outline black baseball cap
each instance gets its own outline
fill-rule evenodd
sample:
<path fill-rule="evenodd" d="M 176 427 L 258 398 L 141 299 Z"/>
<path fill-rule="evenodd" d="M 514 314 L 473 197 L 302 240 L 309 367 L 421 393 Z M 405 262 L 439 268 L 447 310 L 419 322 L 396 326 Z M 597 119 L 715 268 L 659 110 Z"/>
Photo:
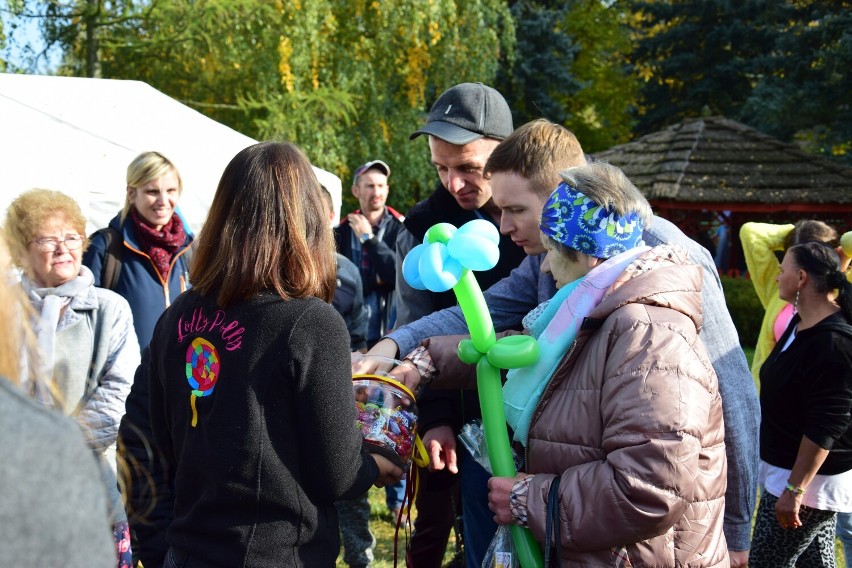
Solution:
<path fill-rule="evenodd" d="M 481 83 L 463 83 L 454 86 L 442 93 L 430 109 L 425 126 L 410 135 L 411 140 L 424 133 L 434 136 L 454 145 L 463 145 L 484 137 L 503 140 L 513 132 L 513 124 L 511 112 L 507 103 L 501 94 L 494 89 Z"/>

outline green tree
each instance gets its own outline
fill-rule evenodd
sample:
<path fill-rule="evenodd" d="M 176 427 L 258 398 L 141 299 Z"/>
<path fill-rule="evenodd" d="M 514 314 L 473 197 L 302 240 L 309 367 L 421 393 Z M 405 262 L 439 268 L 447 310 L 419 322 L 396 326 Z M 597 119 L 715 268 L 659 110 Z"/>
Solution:
<path fill-rule="evenodd" d="M 578 137 L 587 152 L 596 152 L 630 140 L 635 121 L 634 116 L 638 103 L 640 81 L 628 62 L 633 48 L 631 24 L 632 16 L 625 2 L 602 2 L 598 0 L 574 0 L 564 17 L 564 29 L 578 47 L 571 71 L 582 86 L 577 93 L 567 98 L 567 110 L 569 117 L 566 124 Z"/>
<path fill-rule="evenodd" d="M 511 12 L 515 22 L 517 40 L 514 65 L 504 64 L 499 71 L 496 86 L 506 97 L 512 109 L 516 127 L 537 117 L 543 117 L 566 126 L 574 131 L 587 151 L 595 152 L 630 139 L 633 120 L 631 112 L 636 104 L 638 80 L 632 73 L 627 60 L 631 47 L 631 31 L 627 24 L 629 15 L 619 3 L 596 0 L 578 0 L 568 3 L 539 0 L 520 0 L 511 3 Z"/>
<path fill-rule="evenodd" d="M 7 70 L 6 56 L 5 55 L 7 47 L 7 40 L 6 38 L 4 21 L 0 18 L 0 73 L 5 73 Z"/>
<path fill-rule="evenodd" d="M 570 118 L 566 102 L 582 87 L 571 71 L 578 48 L 562 27 L 567 10 L 566 6 L 552 7 L 530 0 L 520 0 L 511 5 L 511 14 L 515 21 L 517 42 L 514 66 L 504 65 L 498 73 L 496 88 L 503 94 L 512 110 L 514 122 L 518 126 L 536 118 L 543 117 L 558 123 L 564 123 Z"/>
<path fill-rule="evenodd" d="M 789 0 L 782 2 L 767 0 L 635 0 L 637 42 L 633 60 L 636 71 L 645 81 L 641 92 L 638 133 L 646 133 L 688 117 L 712 114 L 733 118 L 789 142 L 797 141 L 805 148 L 852 164 L 852 111 L 848 99 L 852 81 L 848 70 L 852 65 L 852 45 L 849 34 L 852 23 L 852 3 L 848 0 Z"/>
<path fill-rule="evenodd" d="M 111 27 L 108 36 L 99 39 L 100 66 L 103 77 L 144 80 L 164 92 L 255 138 L 286 138 L 301 144 L 315 164 L 340 175 L 347 190 L 352 170 L 367 159 L 382 158 L 392 166 L 392 204 L 404 210 L 433 186 L 435 176 L 423 141 L 409 142 L 408 135 L 418 128 L 432 101 L 446 88 L 461 81 L 493 82 L 500 59 L 510 61 L 514 46 L 514 25 L 508 10 L 501 1 L 409 0 L 320 0 L 305 2 L 298 0 L 209 0 L 201 4 L 162 0 L 151 6 L 142 21 Z"/>
<path fill-rule="evenodd" d="M 200 3 L 161 1 L 151 7 L 145 19 L 137 25 L 115 26 L 107 37 L 99 38 L 101 76 L 108 78 L 141 80 L 217 120 L 257 139 L 260 131 L 256 122 L 266 117 L 264 110 L 245 103 L 251 97 L 266 97 L 268 93 L 280 91 L 279 53 L 281 13 L 274 3 L 261 0 L 209 0 Z"/>
<path fill-rule="evenodd" d="M 637 72 L 645 81 L 641 91 L 637 130 L 643 134 L 690 117 L 712 114 L 737 118 L 754 85 L 756 76 L 772 44 L 771 31 L 761 24 L 761 18 L 773 11 L 776 2 L 769 0 L 674 0 L 670 1 L 636 0 L 633 4 L 636 15 L 637 44 L 633 52 L 633 63 Z"/>
<path fill-rule="evenodd" d="M 852 1 L 818 1 L 786 2 L 784 7 L 770 14 L 773 18 L 766 24 L 773 29 L 775 36 L 773 48 L 767 60 L 766 69 L 743 107 L 742 115 L 752 126 L 785 140 L 797 139 L 806 149 L 852 164 L 852 108 L 848 96 L 852 89 L 852 41 L 849 34 L 852 29 Z"/>
<path fill-rule="evenodd" d="M 16 45 L 22 51 L 24 60 L 23 69 L 31 71 L 38 69 L 52 50 L 59 50 L 65 55 L 58 72 L 65 75 L 93 77 L 98 76 L 99 39 L 109 37 L 110 30 L 119 26 L 138 25 L 155 2 L 146 3 L 129 0 L 43 0 L 39 1 L 13 0 L 9 2 L 9 13 L 17 25 L 26 21 L 38 21 L 41 33 L 40 46 L 36 49 L 28 39 L 15 39 Z"/>
<path fill-rule="evenodd" d="M 282 34 L 288 41 L 287 57 L 282 57 L 282 65 L 287 71 L 283 97 L 307 97 L 321 89 L 334 90 L 353 112 L 335 116 L 323 108 L 321 116 L 305 116 L 297 98 L 290 106 L 268 105 L 269 116 L 262 126 L 264 135 L 284 134 L 307 147 L 315 162 L 340 174 L 346 187 L 353 169 L 368 159 L 382 158 L 393 167 L 391 203 L 404 210 L 431 189 L 436 178 L 423 140 L 411 142 L 407 137 L 422 124 L 423 116 L 434 100 L 447 87 L 463 81 L 493 82 L 501 53 L 511 54 L 514 32 L 511 18 L 503 3 L 493 0 L 472 1 L 436 0 L 421 2 L 416 0 L 360 2 L 338 0 L 293 10 Z"/>

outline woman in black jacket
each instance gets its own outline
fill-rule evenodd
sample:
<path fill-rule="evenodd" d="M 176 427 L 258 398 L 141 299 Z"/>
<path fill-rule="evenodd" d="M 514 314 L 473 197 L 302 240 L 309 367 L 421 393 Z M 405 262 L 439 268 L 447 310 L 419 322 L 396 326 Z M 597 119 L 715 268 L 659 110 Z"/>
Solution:
<path fill-rule="evenodd" d="M 338 522 L 333 502 L 365 493 L 371 484 L 396 483 L 402 471 L 383 457 L 367 453 L 355 425 L 356 414 L 351 389 L 349 338 L 342 317 L 329 305 L 334 289 L 336 271 L 332 235 L 322 204 L 319 185 L 304 154 L 293 144 L 268 142 L 252 146 L 239 153 L 225 169 L 202 232 L 191 271 L 194 287 L 176 300 L 158 321 L 150 346 L 150 361 L 146 369 L 150 391 L 150 421 L 155 440 L 174 479 L 173 517 L 165 536 L 170 547 L 163 566 L 244 566 L 333 566 L 339 550 Z"/>
<path fill-rule="evenodd" d="M 852 511 L 852 431 L 850 427 L 852 396 L 852 286 L 840 270 L 840 260 L 835 250 L 825 243 L 811 242 L 790 247 L 785 255 L 778 280 L 780 298 L 794 305 L 797 312 L 760 371 L 762 417 L 760 435 L 762 497 L 758 509 L 749 565 L 754 568 L 792 566 L 834 567 L 835 513 Z"/>

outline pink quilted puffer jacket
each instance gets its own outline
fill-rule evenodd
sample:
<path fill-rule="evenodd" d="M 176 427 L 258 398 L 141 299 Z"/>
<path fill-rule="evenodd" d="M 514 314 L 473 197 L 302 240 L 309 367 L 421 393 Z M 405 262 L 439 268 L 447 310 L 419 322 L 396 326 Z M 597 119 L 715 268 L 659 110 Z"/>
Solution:
<path fill-rule="evenodd" d="M 542 396 L 532 420 L 527 451 L 527 472 L 533 474 L 527 505 L 529 527 L 537 540 L 544 543 L 547 495 L 554 476 L 560 475 L 561 566 L 619 566 L 617 558 L 626 556 L 634 567 L 728 567 L 729 561 L 723 530 L 724 497 L 727 477 L 722 408 L 716 376 L 698 334 L 701 324 L 701 268 L 690 264 L 659 267 L 629 279 L 610 292 L 586 320 L 575 344 L 560 364 Z M 433 338 L 426 342 L 440 375 L 433 387 L 470 386 L 470 374 L 453 353 L 459 338 Z"/>

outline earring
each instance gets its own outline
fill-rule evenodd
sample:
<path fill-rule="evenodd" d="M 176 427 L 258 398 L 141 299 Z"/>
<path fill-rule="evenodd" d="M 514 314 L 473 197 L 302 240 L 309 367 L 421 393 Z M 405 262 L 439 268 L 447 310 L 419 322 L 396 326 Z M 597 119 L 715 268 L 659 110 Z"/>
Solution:
<path fill-rule="evenodd" d="M 797 306 L 798 308 L 798 304 L 800 291 L 798 288 L 797 290 L 793 305 L 795 311 L 798 311 Z"/>

